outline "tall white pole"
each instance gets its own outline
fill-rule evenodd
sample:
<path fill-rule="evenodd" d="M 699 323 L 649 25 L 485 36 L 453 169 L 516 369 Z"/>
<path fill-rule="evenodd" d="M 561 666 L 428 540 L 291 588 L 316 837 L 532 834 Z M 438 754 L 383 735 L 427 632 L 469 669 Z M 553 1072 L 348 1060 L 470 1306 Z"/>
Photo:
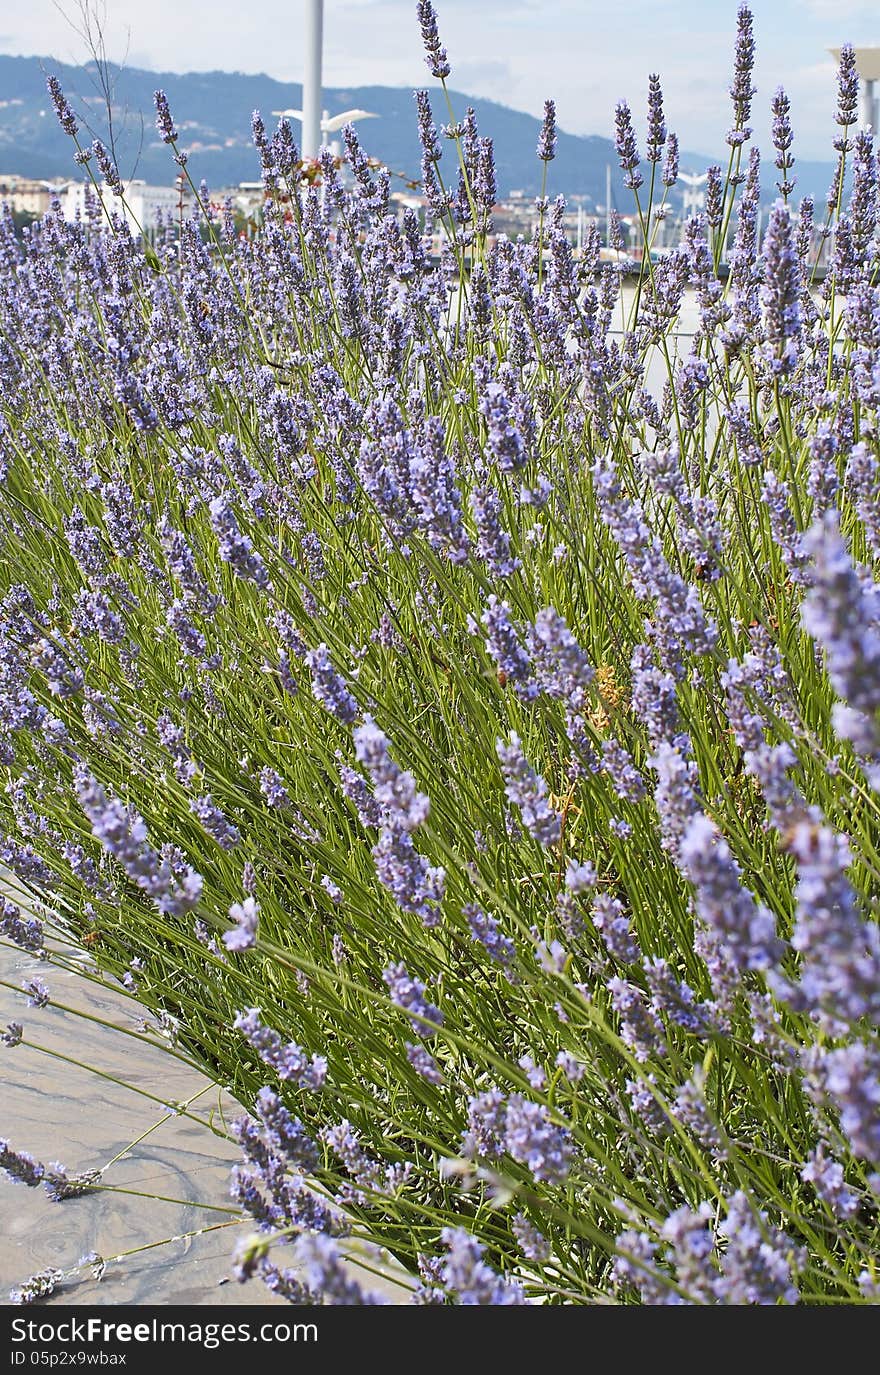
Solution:
<path fill-rule="evenodd" d="M 873 80 L 863 80 L 862 85 L 862 122 L 863 126 L 874 128 L 875 121 L 874 118 L 874 88 L 875 84 Z"/>
<path fill-rule="evenodd" d="M 321 145 L 323 12 L 323 0 L 306 0 L 306 16 L 304 49 L 305 59 L 303 96 L 302 154 L 304 158 L 316 158 Z"/>

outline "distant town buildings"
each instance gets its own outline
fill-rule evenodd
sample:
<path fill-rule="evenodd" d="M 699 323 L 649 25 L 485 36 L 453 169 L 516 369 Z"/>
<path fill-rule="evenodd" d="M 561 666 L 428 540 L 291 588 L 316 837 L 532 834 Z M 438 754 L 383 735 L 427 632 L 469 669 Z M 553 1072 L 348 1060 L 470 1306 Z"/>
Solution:
<path fill-rule="evenodd" d="M 48 210 L 52 196 L 58 190 L 51 183 L 14 174 L 0 174 L 0 204 L 4 203 L 8 204 L 13 213 L 37 217 L 41 216 Z"/>
<path fill-rule="evenodd" d="M 161 221 L 176 221 L 181 211 L 187 218 L 192 212 L 192 192 L 184 188 L 182 202 L 180 185 L 152 185 L 135 178 L 126 184 L 124 201 L 115 195 L 107 184 L 101 188 L 101 198 L 107 209 L 123 216 L 135 236 L 142 233 L 151 238 Z M 85 181 L 54 183 L 15 174 L 0 174 L 0 205 L 5 203 L 25 221 L 42 217 L 57 198 L 64 218 L 72 222 L 86 217 L 86 196 L 95 193 L 92 183 Z M 601 245 L 599 261 L 620 262 L 621 253 L 607 245 L 612 207 L 577 194 L 569 199 L 559 221 L 577 257 L 597 229 Z M 699 213 L 703 207 L 705 175 L 681 175 L 685 192 L 683 209 L 664 208 L 652 217 L 652 258 L 661 257 L 679 244 L 688 214 Z M 499 199 L 493 209 L 490 246 L 500 237 L 531 240 L 537 232 L 540 216 L 536 199 L 515 188 Z M 229 203 L 240 232 L 251 234 L 260 220 L 267 195 L 262 181 L 246 181 L 235 186 L 211 190 L 210 199 L 215 209 Z M 426 200 L 416 185 L 390 192 L 391 207 L 399 217 L 406 211 L 415 212 L 421 222 L 431 219 Z M 622 240 L 622 257 L 640 258 L 640 224 L 634 216 L 625 214 L 616 218 Z M 821 225 L 814 228 L 809 257 L 820 278 L 828 263 L 829 241 Z M 429 251 L 434 258 L 440 258 L 445 235 L 434 224 Z M 731 226 L 720 260 L 722 272 L 726 271 L 735 225 Z M 759 206 L 758 217 L 759 233 L 764 214 Z"/>
<path fill-rule="evenodd" d="M 157 228 L 160 216 L 167 218 L 176 214 L 180 203 L 180 193 L 176 187 L 150 185 L 140 180 L 132 180 L 126 184 L 124 201 L 115 195 L 106 184 L 101 187 L 101 198 L 106 209 L 121 214 L 134 234 L 141 232 L 150 233 Z M 86 210 L 86 194 L 87 188 L 95 195 L 94 188 L 87 182 L 78 183 L 71 182 L 64 189 L 60 197 L 63 216 L 70 221 L 84 217 Z"/>

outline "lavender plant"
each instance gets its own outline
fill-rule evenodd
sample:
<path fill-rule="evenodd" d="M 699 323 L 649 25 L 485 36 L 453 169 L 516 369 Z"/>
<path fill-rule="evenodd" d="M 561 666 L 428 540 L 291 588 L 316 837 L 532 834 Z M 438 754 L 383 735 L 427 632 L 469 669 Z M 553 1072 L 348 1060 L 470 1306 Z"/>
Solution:
<path fill-rule="evenodd" d="M 374 1242 L 407 1268 L 416 1303 L 855 1303 L 876 1300 L 880 1179 L 880 851 L 880 672 L 876 164 L 870 132 L 854 137 L 853 50 L 842 53 L 828 276 L 813 289 L 812 205 L 794 206 L 789 97 L 772 97 L 781 195 L 758 242 L 759 152 L 739 171 L 754 96 L 752 15 L 739 10 L 727 174 L 713 168 L 711 206 L 660 264 L 645 250 L 626 306 L 619 260 L 605 261 L 595 232 L 576 257 L 562 232 L 562 203 L 541 199 L 533 243 L 492 236 L 493 152 L 470 113 L 437 132 L 427 92 L 416 93 L 427 211 L 390 213 L 388 180 L 346 130 L 347 185 L 330 157 L 304 170 L 287 127 L 253 122 L 266 191 L 261 229 L 246 239 L 192 187 L 192 213 L 147 244 L 94 195 L 76 225 L 54 209 L 20 241 L 7 218 L 0 232 L 0 762 L 0 860 L 22 897 L 0 907 L 1 938 L 47 959 L 46 932 L 86 944 L 95 966 L 176 1027 L 178 1046 L 244 1104 L 232 1198 L 254 1232 L 237 1251 L 236 1272 L 298 1302 L 372 1302 L 340 1260 L 355 1243 Z M 659 77 L 650 76 L 645 157 L 628 103 L 616 107 L 616 144 L 646 248 L 677 176 L 678 142 L 666 129 Z M 417 8 L 431 73 L 445 86 L 450 67 L 431 3 Z M 3 1144 L 2 1167 L 30 1186 L 47 1174 L 20 1143 Z M 682 359 L 676 329 L 686 285 L 696 294 L 700 327 Z M 157 93 L 158 131 L 188 175 L 168 102 Z M 555 152 L 555 109 L 548 101 L 538 151 L 546 176 Z M 73 140 L 77 123 L 56 82 L 51 97 Z M 729 226 L 734 234 L 730 274 L 718 275 Z M 24 1055 L 34 1011 L 14 1035 Z"/>

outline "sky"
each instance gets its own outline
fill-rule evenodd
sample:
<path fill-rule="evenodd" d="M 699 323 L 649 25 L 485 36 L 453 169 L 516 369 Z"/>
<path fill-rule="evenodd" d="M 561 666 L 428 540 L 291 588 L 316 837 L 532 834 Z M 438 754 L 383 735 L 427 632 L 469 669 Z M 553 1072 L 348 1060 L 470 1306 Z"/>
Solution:
<path fill-rule="evenodd" d="M 452 88 L 540 115 L 545 97 L 556 99 L 560 126 L 571 133 L 610 135 L 616 101 L 627 98 L 641 128 L 648 73 L 661 74 L 668 121 L 684 147 L 718 156 L 730 121 L 728 96 L 737 0 L 483 0 L 436 0 L 440 32 L 452 62 Z M 98 10 L 110 58 L 158 71 L 225 70 L 267 74 L 281 80 L 300 81 L 304 0 L 33 0 L 1 7 L 0 53 L 45 56 L 76 64 L 88 58 L 87 47 L 71 26 L 84 2 Z M 758 146 L 769 149 L 769 102 L 780 83 L 791 98 L 796 155 L 831 162 L 836 65 L 826 49 L 845 43 L 880 44 L 880 6 L 873 0 L 752 0 L 757 48 L 755 108 L 752 121 Z M 433 81 L 424 64 L 414 0 L 325 0 L 324 84 L 332 88 L 363 85 L 430 86 Z"/>

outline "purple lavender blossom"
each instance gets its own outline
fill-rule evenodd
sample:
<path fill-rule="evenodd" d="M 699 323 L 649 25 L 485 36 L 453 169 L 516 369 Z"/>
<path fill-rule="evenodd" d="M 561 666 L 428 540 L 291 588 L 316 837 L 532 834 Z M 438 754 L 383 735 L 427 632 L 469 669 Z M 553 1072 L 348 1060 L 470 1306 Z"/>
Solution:
<path fill-rule="evenodd" d="M 207 652 L 207 641 L 205 636 L 188 617 L 186 601 L 175 599 L 166 612 L 166 621 L 176 636 L 185 654 L 196 659 L 201 659 Z"/>
<path fill-rule="evenodd" d="M 538 1263 L 542 1263 L 549 1259 L 551 1252 L 550 1244 L 545 1236 L 521 1211 L 511 1221 L 511 1230 L 522 1253 L 527 1259 Z"/>
<path fill-rule="evenodd" d="M 502 502 L 497 492 L 486 486 L 476 488 L 471 492 L 470 503 L 477 531 L 476 555 L 485 562 L 491 574 L 500 578 L 509 578 L 521 565 L 521 560 L 511 556 L 511 536 L 502 528 L 501 519 Z"/>
<path fill-rule="evenodd" d="M 591 862 L 579 863 L 574 860 L 569 860 L 565 871 L 564 880 L 565 887 L 570 893 L 579 895 L 592 890 L 597 885 L 597 875 L 595 867 Z"/>
<path fill-rule="evenodd" d="M 669 189 L 678 182 L 679 166 L 679 143 L 677 134 L 670 132 L 667 137 L 662 172 L 662 184 Z"/>
<path fill-rule="evenodd" d="M 23 1282 L 9 1291 L 9 1300 L 11 1304 L 18 1306 L 30 1305 L 52 1295 L 60 1286 L 64 1278 L 63 1271 L 52 1267 L 47 1267 L 31 1275 Z"/>
<path fill-rule="evenodd" d="M 499 1089 L 493 1088 L 470 1097 L 468 1108 L 468 1125 L 462 1139 L 462 1155 L 471 1160 L 481 1156 L 498 1157 L 503 1154 L 506 1125 L 506 1099 Z"/>
<path fill-rule="evenodd" d="M 55 1162 L 47 1165 L 43 1182 L 45 1191 L 50 1201 L 60 1203 L 87 1193 L 101 1181 L 101 1170 L 92 1170 L 75 1173 L 69 1172 L 61 1163 Z"/>
<path fill-rule="evenodd" d="M 131 879 L 151 897 L 161 913 L 180 915 L 188 911 L 200 901 L 203 884 L 202 876 L 184 862 L 164 857 L 150 846 L 145 821 L 132 809 L 126 809 L 118 799 L 109 798 L 99 783 L 82 767 L 74 773 L 77 799 L 92 827 L 92 831 L 107 852 L 117 860 Z"/>
<path fill-rule="evenodd" d="M 587 693 L 594 676 L 593 669 L 563 617 L 558 614 L 552 606 L 539 611 L 529 637 L 529 651 L 532 657 L 535 675 L 541 690 L 553 698 L 563 702 L 570 711 L 579 712 L 587 701 Z"/>
<path fill-rule="evenodd" d="M 525 1301 L 521 1287 L 516 1283 L 503 1279 L 483 1260 L 484 1246 L 462 1228 L 443 1228 L 441 1238 L 449 1253 L 441 1273 L 443 1285 L 455 1295 L 457 1304 L 471 1306 L 481 1305 L 504 1306 L 522 1306 Z"/>
<path fill-rule="evenodd" d="M 547 784 L 527 761 L 522 751 L 519 736 L 513 731 L 507 743 L 500 739 L 496 740 L 496 750 L 501 766 L 505 782 L 505 796 L 518 807 L 524 824 L 532 837 L 541 844 L 548 847 L 558 843 L 561 835 L 561 816 L 547 803 Z"/>
<path fill-rule="evenodd" d="M 223 850 L 229 851 L 237 845 L 241 839 L 239 831 L 225 816 L 220 808 L 216 806 L 210 794 L 205 794 L 190 800 L 189 809 L 205 830 Z"/>
<path fill-rule="evenodd" d="M 856 122 L 859 92 L 859 78 L 855 50 L 851 44 L 847 43 L 841 47 L 838 72 L 838 106 L 835 118 L 837 123 L 845 129 Z"/>
<path fill-rule="evenodd" d="M 734 974 L 741 974 L 750 969 L 767 969 L 778 960 L 782 948 L 775 934 L 775 918 L 766 907 L 758 903 L 741 881 L 741 871 L 726 842 L 712 821 L 703 812 L 698 812 L 689 823 L 680 842 L 677 862 L 695 889 L 695 904 L 698 917 L 711 936 L 719 942 L 721 956 Z"/>
<path fill-rule="evenodd" d="M 593 924 L 600 933 L 604 945 L 611 956 L 623 964 L 633 964 L 639 959 L 641 954 L 638 942 L 632 930 L 630 919 L 626 916 L 622 901 L 602 892 L 595 897 L 591 909 L 591 917 Z"/>
<path fill-rule="evenodd" d="M 633 1112 L 640 1121 L 641 1126 L 654 1139 L 660 1141 L 670 1135 L 671 1127 L 665 1108 L 656 1095 L 656 1075 L 648 1074 L 639 1079 L 630 1079 L 626 1081 L 625 1088 Z"/>
<path fill-rule="evenodd" d="M 417 13 L 426 54 L 425 60 L 433 77 L 443 80 L 450 75 L 451 70 L 446 50 L 440 42 L 435 8 L 430 0 L 418 0 Z"/>
<path fill-rule="evenodd" d="M 241 1031 L 249 1043 L 257 1052 L 261 1060 L 275 1070 L 283 1082 L 292 1081 L 299 1087 L 307 1091 L 316 1091 L 322 1088 L 326 1080 L 327 1062 L 324 1057 L 316 1055 L 310 1056 L 294 1042 L 283 1043 L 280 1036 L 261 1022 L 259 1009 L 253 1008 L 237 1014 L 233 1023 L 235 1029 Z"/>
<path fill-rule="evenodd" d="M 378 878 L 402 910 L 411 912 L 419 916 L 426 927 L 439 925 L 440 915 L 438 908 L 445 894 L 445 870 L 440 866 L 430 866 L 425 858 L 416 850 L 409 832 L 383 823 L 379 838 L 372 850 Z"/>
<path fill-rule="evenodd" d="M 742 1191 L 738 1191 L 728 1200 L 726 1217 L 717 1230 L 726 1243 L 721 1262 L 721 1275 L 714 1287 L 717 1302 L 730 1305 L 760 1305 L 797 1304 L 799 1295 L 793 1276 L 805 1266 L 805 1255 L 778 1226 L 769 1224 L 766 1214 L 753 1206 Z"/>
<path fill-rule="evenodd" d="M 417 107 L 418 130 L 422 151 L 423 162 L 433 165 L 440 161 L 442 154 L 432 113 L 428 91 L 419 89 L 414 92 L 414 97 Z"/>
<path fill-rule="evenodd" d="M 461 492 L 458 485 L 455 461 L 446 449 L 443 425 L 438 417 L 430 417 L 425 424 L 423 433 L 417 436 L 415 451 L 409 461 L 409 492 L 418 514 L 418 523 L 432 548 L 442 553 L 455 565 L 466 564 L 470 551 L 470 541 L 463 524 Z"/>
<path fill-rule="evenodd" d="M 254 550 L 250 538 L 241 532 L 235 515 L 226 496 L 217 496 L 208 504 L 212 527 L 218 536 L 220 557 L 231 566 L 237 575 L 246 580 L 253 581 L 260 589 L 269 586 L 269 575 L 261 556 Z"/>
<path fill-rule="evenodd" d="M 804 821 L 792 826 L 787 843 L 797 862 L 796 915 L 791 947 L 801 955 L 800 981 L 792 992 L 797 1006 L 818 1017 L 832 1033 L 865 1018 L 874 1026 L 880 1026 L 880 927 L 862 918 L 846 871 L 852 861 L 848 840 L 827 827 Z M 785 996 L 784 986 L 780 983 L 780 996 Z"/>
<path fill-rule="evenodd" d="M 31 1188 L 36 1187 L 43 1181 L 45 1174 L 45 1166 L 27 1153 L 15 1151 L 7 1140 L 0 1138 L 0 1169 L 4 1170 L 13 1182 L 22 1183 Z"/>
<path fill-rule="evenodd" d="M 163 142 L 167 144 L 174 143 L 178 136 L 171 113 L 166 94 L 163 90 L 157 90 L 154 94 L 154 100 L 156 111 L 156 127 Z"/>
<path fill-rule="evenodd" d="M 78 135 L 78 124 L 71 108 L 64 94 L 57 76 L 50 74 L 45 81 L 60 125 L 64 133 L 73 138 Z"/>
<path fill-rule="evenodd" d="M 752 78 L 755 56 L 752 13 L 747 6 L 741 5 L 738 11 L 735 53 L 734 78 L 730 90 L 734 113 L 735 127 L 727 134 L 727 141 L 731 146 L 736 147 L 747 141 L 752 131 L 746 127 L 750 116 L 752 99 L 756 91 Z"/>
<path fill-rule="evenodd" d="M 650 74 L 648 80 L 648 108 L 646 158 L 648 162 L 657 163 L 661 160 L 667 133 L 663 112 L 663 100 L 659 74 Z"/>
<path fill-rule="evenodd" d="M 794 224 L 788 207 L 780 200 L 770 210 L 764 245 L 764 282 L 762 297 L 765 340 L 763 354 L 773 378 L 784 378 L 793 371 L 799 360 L 802 340 L 801 269 L 794 234 Z"/>
<path fill-rule="evenodd" d="M 720 1131 L 710 1112 L 706 1094 L 705 1076 L 701 1067 L 697 1067 L 689 1079 L 684 1082 L 676 1092 L 672 1106 L 673 1114 L 677 1122 L 692 1134 L 701 1147 L 710 1153 L 714 1161 L 724 1161 L 728 1154 Z"/>
<path fill-rule="evenodd" d="M 712 1011 L 706 1005 L 697 1003 L 692 989 L 685 982 L 677 980 L 665 958 L 655 956 L 644 958 L 642 964 L 646 982 L 651 993 L 650 1009 L 658 1018 L 662 1015 L 691 1033 L 705 1036 L 713 1027 Z"/>
<path fill-rule="evenodd" d="M 650 766 L 656 771 L 658 778 L 654 796 L 660 823 L 661 842 L 664 849 L 674 856 L 678 853 L 682 839 L 692 819 L 700 813 L 697 766 L 688 753 L 666 740 L 661 740 L 649 760 Z"/>
<path fill-rule="evenodd" d="M 623 497 L 617 476 L 604 460 L 599 460 L 591 468 L 600 508 L 623 554 L 636 595 L 642 600 L 656 600 L 657 612 L 651 623 L 651 636 L 656 642 L 662 666 L 677 677 L 682 677 L 681 649 L 699 653 L 709 653 L 717 640 L 717 628 L 704 612 L 696 589 L 690 586 L 669 567 L 659 540 L 650 529 L 637 506 Z"/>
<path fill-rule="evenodd" d="M 118 645 L 125 639 L 125 629 L 123 621 L 113 608 L 108 597 L 99 590 L 88 591 L 84 589 L 77 594 L 72 615 L 72 624 L 84 636 L 96 635 L 108 645 Z"/>
<path fill-rule="evenodd" d="M 825 651 L 829 677 L 836 692 L 845 700 L 834 707 L 832 719 L 839 734 L 851 741 L 856 751 L 871 760 L 880 750 L 880 733 L 873 718 L 880 704 L 880 634 L 875 627 L 880 616 L 880 595 L 874 582 L 861 579 L 852 563 L 839 531 L 837 513 L 831 510 L 804 537 L 805 548 L 813 560 L 812 586 L 801 608 L 804 627 Z M 880 764 L 870 762 L 868 775 L 874 788 L 880 787 Z"/>
<path fill-rule="evenodd" d="M 279 774 L 269 766 L 265 766 L 260 770 L 259 781 L 260 789 L 270 808 L 285 808 L 291 805 L 290 799 Z"/>
<path fill-rule="evenodd" d="M 782 180 L 776 184 L 780 193 L 785 198 L 795 189 L 795 179 L 790 180 L 788 174 L 795 160 L 790 151 L 793 139 L 790 117 L 790 101 L 781 85 L 774 94 L 772 105 L 773 119 L 771 137 L 776 153 L 775 164 L 782 176 Z"/>
<path fill-rule="evenodd" d="M 23 990 L 27 995 L 28 1006 L 39 1009 L 47 1006 L 50 1000 L 49 990 L 43 981 L 36 977 L 26 979 L 22 986 Z"/>
<path fill-rule="evenodd" d="M 632 121 L 631 111 L 627 102 L 623 99 L 615 107 L 615 138 L 616 150 L 621 169 L 624 171 L 624 184 L 629 189 L 636 192 L 644 180 L 638 170 L 640 161 Z"/>
<path fill-rule="evenodd" d="M 767 469 L 764 474 L 761 492 L 769 518 L 771 532 L 793 584 L 803 586 L 809 584 L 809 558 L 802 533 L 797 528 L 789 503 L 789 486 L 771 469 Z"/>
<path fill-rule="evenodd" d="M 297 1267 L 304 1273 L 308 1289 L 326 1306 L 357 1306 L 382 1304 L 386 1301 L 378 1295 L 365 1292 L 345 1268 L 343 1256 L 336 1241 L 331 1237 L 313 1232 L 304 1232 L 297 1240 L 294 1250 Z"/>
<path fill-rule="evenodd" d="M 552 1122 L 545 1107 L 530 1100 L 519 1094 L 512 1094 L 507 1102 L 504 1140 L 505 1148 L 512 1158 L 528 1168 L 536 1181 L 557 1184 L 563 1184 L 570 1171 L 574 1156 L 574 1146 L 568 1129 Z"/>
<path fill-rule="evenodd" d="M 338 768 L 343 795 L 353 802 L 362 826 L 375 828 L 382 825 L 382 808 L 376 799 L 363 775 L 341 762 L 341 755 L 337 754 Z"/>
<path fill-rule="evenodd" d="M 483 947 L 494 961 L 508 970 L 515 958 L 515 946 L 512 940 L 502 932 L 498 920 L 475 904 L 466 904 L 461 911 L 467 919 L 471 934 Z"/>
<path fill-rule="evenodd" d="M 223 933 L 222 940 L 228 951 L 239 952 L 253 948 L 256 943 L 259 913 L 259 908 L 253 897 L 246 897 L 242 903 L 233 904 L 229 909 L 229 917 L 235 924 L 234 928 Z"/>
<path fill-rule="evenodd" d="M 385 1166 L 362 1147 L 359 1134 L 346 1118 L 338 1123 L 325 1127 L 320 1134 L 322 1142 L 339 1158 L 354 1184 L 355 1189 L 344 1188 L 340 1201 L 364 1203 L 368 1194 L 393 1196 L 409 1178 L 410 1168 L 408 1163 L 396 1163 L 390 1166 Z"/>
<path fill-rule="evenodd" d="M 531 457 L 527 435 L 521 422 L 520 407 L 527 400 L 523 395 L 518 406 L 514 403 L 503 386 L 495 381 L 487 381 L 480 388 L 480 411 L 486 423 L 487 433 L 487 448 L 492 464 L 504 473 L 516 472 L 527 465 Z"/>
<path fill-rule="evenodd" d="M 665 1038 L 662 1025 L 640 989 L 634 984 L 615 976 L 607 984 L 613 1008 L 620 1018 L 620 1039 L 631 1049 L 639 1063 L 645 1063 L 653 1056 L 663 1056 L 666 1052 Z"/>
<path fill-rule="evenodd" d="M 689 750 L 689 739 L 681 730 L 678 711 L 676 681 L 672 673 L 664 672 L 655 665 L 649 646 L 639 644 L 633 652 L 631 660 L 632 682 L 631 700 L 633 710 L 646 727 L 649 741 L 656 751 L 663 743 L 684 751 Z"/>
<path fill-rule="evenodd" d="M 804 1056 L 808 1077 L 808 1088 L 822 1101 L 829 1101 L 839 1114 L 841 1130 L 853 1153 L 875 1167 L 880 1166 L 880 1049 L 861 1040 L 837 1048 L 815 1047 Z"/>
<path fill-rule="evenodd" d="M 318 1153 L 316 1145 L 308 1135 L 299 1119 L 293 1118 L 275 1092 L 266 1086 L 259 1091 L 255 1104 L 255 1110 L 263 1138 L 270 1147 L 282 1152 L 287 1162 L 298 1171 L 309 1171 L 314 1169 L 318 1162 Z"/>
<path fill-rule="evenodd" d="M 854 446 L 846 466 L 845 485 L 865 533 L 866 540 L 875 558 L 880 559 L 880 462 L 863 441 Z M 875 346 L 880 349 L 880 336 Z"/>
<path fill-rule="evenodd" d="M 425 985 L 409 975 L 402 961 L 394 965 L 389 965 L 383 972 L 383 979 L 389 989 L 389 996 L 394 1005 L 404 1010 L 410 1019 L 413 1030 L 421 1037 L 427 1038 L 436 1034 L 437 1029 L 444 1025 L 444 1017 L 440 1010 L 424 998 Z"/>
<path fill-rule="evenodd" d="M 510 684 L 522 701 L 532 701 L 537 697 L 540 687 L 533 674 L 531 660 L 510 617 L 510 604 L 491 594 L 481 620 L 487 631 L 485 643 L 486 650 L 494 660 L 505 682 Z"/>
<path fill-rule="evenodd" d="M 610 779 L 614 793 L 619 798 L 637 804 L 648 794 L 644 782 L 628 752 L 613 736 L 603 742 L 601 755 L 603 769 Z"/>
<path fill-rule="evenodd" d="M 322 643 L 316 649 L 306 653 L 305 662 L 311 673 L 314 695 L 338 721 L 346 725 L 352 725 L 359 715 L 359 708 L 356 700 L 333 665 L 327 645 Z"/>
<path fill-rule="evenodd" d="M 44 943 L 43 925 L 39 918 L 29 917 L 23 921 L 20 908 L 6 898 L 0 898 L 0 935 L 26 950 L 35 953 L 42 950 Z"/>
<path fill-rule="evenodd" d="M 407 1059 L 421 1077 L 433 1086 L 442 1086 L 444 1082 L 443 1076 L 436 1062 L 423 1045 L 406 1043 L 406 1049 Z"/>
<path fill-rule="evenodd" d="M 123 187 L 117 166 L 110 153 L 101 140 L 95 139 L 92 144 L 92 152 L 97 163 L 101 175 L 113 194 L 120 197 L 123 195 Z"/>
<path fill-rule="evenodd" d="M 551 100 L 544 100 L 544 114 L 537 146 L 537 157 L 546 163 L 554 159 L 556 152 L 557 137 L 556 132 L 556 111 L 555 102 Z"/>
<path fill-rule="evenodd" d="M 818 1147 L 810 1156 L 800 1171 L 800 1177 L 804 1182 L 812 1184 L 818 1196 L 840 1220 L 845 1221 L 853 1216 L 858 1210 L 858 1198 L 845 1181 L 843 1168 L 840 1162 L 828 1157 L 822 1148 Z"/>
<path fill-rule="evenodd" d="M 426 795 L 418 792 L 412 774 L 403 770 L 390 758 L 388 738 L 376 725 L 371 716 L 366 715 L 362 725 L 355 729 L 353 736 L 357 759 L 369 772 L 373 785 L 373 796 L 382 810 L 382 824 L 396 830 L 411 832 L 423 825 L 429 815 L 430 803 Z"/>

